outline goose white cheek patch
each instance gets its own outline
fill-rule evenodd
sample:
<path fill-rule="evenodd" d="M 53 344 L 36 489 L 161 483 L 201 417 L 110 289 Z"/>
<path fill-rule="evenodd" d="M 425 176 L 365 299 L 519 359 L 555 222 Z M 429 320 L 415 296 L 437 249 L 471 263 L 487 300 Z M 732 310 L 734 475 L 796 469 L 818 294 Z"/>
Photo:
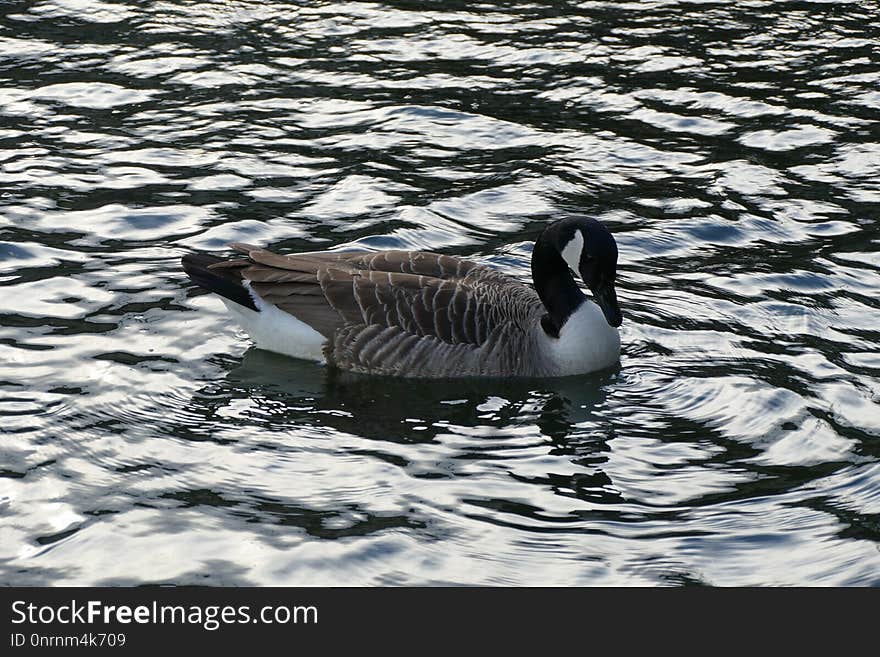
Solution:
<path fill-rule="evenodd" d="M 574 272 L 579 272 L 579 264 L 584 244 L 584 239 L 582 231 L 576 230 L 574 235 L 561 252 L 563 259 Z"/>

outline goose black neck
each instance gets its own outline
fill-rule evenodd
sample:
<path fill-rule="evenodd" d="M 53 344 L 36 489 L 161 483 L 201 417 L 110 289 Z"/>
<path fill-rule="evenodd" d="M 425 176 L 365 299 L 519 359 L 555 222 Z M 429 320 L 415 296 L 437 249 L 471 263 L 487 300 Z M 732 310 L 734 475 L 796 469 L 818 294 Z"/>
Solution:
<path fill-rule="evenodd" d="M 559 251 L 543 234 L 537 241 L 533 250 L 531 262 L 532 275 L 535 288 L 548 313 L 541 318 L 541 325 L 547 335 L 558 339 L 560 330 L 567 319 L 583 302 L 585 297 L 577 285 L 568 266 L 562 258 Z"/>

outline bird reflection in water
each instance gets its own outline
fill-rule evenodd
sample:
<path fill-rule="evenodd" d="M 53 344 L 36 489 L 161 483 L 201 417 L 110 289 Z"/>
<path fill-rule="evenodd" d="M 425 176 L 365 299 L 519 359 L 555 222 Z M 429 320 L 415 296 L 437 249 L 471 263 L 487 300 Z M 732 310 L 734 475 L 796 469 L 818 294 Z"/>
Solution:
<path fill-rule="evenodd" d="M 599 427 L 608 424 L 601 412 L 606 396 L 606 383 L 616 375 L 614 371 L 566 378 L 522 380 L 510 379 L 411 380 L 356 375 L 281 356 L 253 348 L 244 353 L 239 364 L 228 371 L 224 381 L 213 384 L 227 387 L 226 395 L 216 395 L 217 399 L 240 399 L 246 395 L 260 404 L 265 420 L 280 424 L 320 423 L 337 431 L 373 439 L 401 443 L 428 443 L 453 426 L 501 430 L 518 426 L 537 425 L 557 449 L 570 449 L 565 440 L 573 429 L 589 424 Z M 473 439 L 478 440 L 481 434 L 475 431 Z M 597 435 L 598 443 L 608 436 Z"/>

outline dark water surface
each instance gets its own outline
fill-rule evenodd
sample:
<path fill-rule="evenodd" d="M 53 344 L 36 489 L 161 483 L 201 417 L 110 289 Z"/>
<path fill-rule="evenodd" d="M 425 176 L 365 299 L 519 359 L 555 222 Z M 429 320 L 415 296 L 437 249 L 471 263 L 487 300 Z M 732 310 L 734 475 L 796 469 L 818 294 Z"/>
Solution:
<path fill-rule="evenodd" d="M 880 585 L 880 52 L 880 2 L 684 2 L 422 3 L 100 2 L 55 0 L 2 3 L 0 42 L 0 584 L 541 584 Z M 181 254 L 241 240 L 292 252 L 342 246 L 415 248 L 468 255 L 528 280 L 530 244 L 549 219 L 576 213 L 599 217 L 614 230 L 621 250 L 622 356 L 617 371 L 556 381 L 422 384 L 340 378 L 317 366 L 254 350 L 216 298 L 195 294 L 178 266 Z"/>

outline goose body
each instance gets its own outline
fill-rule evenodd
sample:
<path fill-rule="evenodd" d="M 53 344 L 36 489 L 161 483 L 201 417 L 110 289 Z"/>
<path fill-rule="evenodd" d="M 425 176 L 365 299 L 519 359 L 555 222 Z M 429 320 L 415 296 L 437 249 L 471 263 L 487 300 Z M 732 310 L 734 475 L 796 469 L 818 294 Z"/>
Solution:
<path fill-rule="evenodd" d="M 195 254 L 184 256 L 183 267 L 194 283 L 219 294 L 231 313 L 260 348 L 357 372 L 405 377 L 552 377 L 579 374 L 610 367 L 619 360 L 619 313 L 612 285 L 617 253 L 613 238 L 600 223 L 587 219 L 566 219 L 550 225 L 537 241 L 531 262 L 535 289 L 488 266 L 450 256 L 416 251 L 323 252 L 282 255 L 248 244 L 230 245 L 243 255 L 227 259 Z M 573 280 L 572 266 L 593 286 L 598 305 L 587 299 Z"/>

